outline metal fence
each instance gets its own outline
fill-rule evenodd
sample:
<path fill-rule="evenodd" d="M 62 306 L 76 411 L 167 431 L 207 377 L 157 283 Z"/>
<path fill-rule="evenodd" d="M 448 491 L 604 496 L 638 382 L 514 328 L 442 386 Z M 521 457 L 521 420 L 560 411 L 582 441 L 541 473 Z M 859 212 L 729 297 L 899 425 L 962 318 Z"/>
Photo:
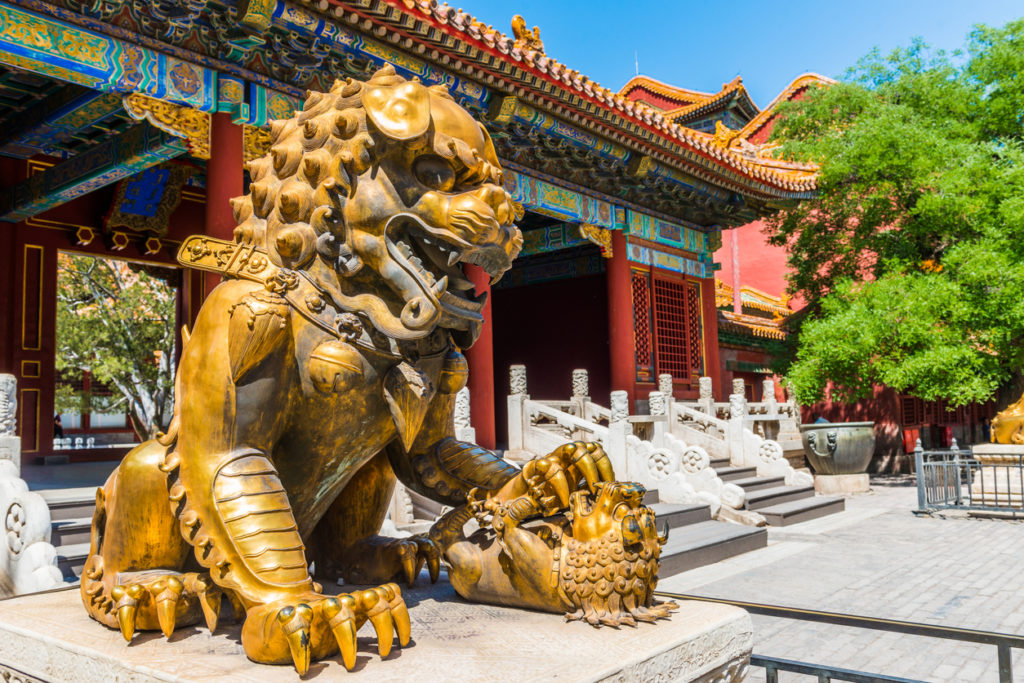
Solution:
<path fill-rule="evenodd" d="M 656 591 L 657 596 L 674 600 L 696 600 L 738 606 L 752 614 L 880 631 L 990 645 L 996 646 L 1000 683 L 1013 683 L 1012 664 L 1012 648 L 1024 649 L 1024 636 L 914 622 L 869 617 L 693 595 Z M 780 671 L 816 676 L 820 682 L 836 681 L 900 683 L 925 683 L 917 679 L 911 679 L 772 657 L 754 653 L 750 659 L 751 666 L 764 667 L 767 683 L 778 683 Z"/>
<path fill-rule="evenodd" d="M 1014 517 L 1024 516 L 1022 505 L 1022 492 L 1024 488 L 1024 455 L 1000 455 L 997 459 L 983 462 L 974 457 L 971 451 L 958 449 L 938 451 L 924 451 L 919 442 L 915 452 L 919 513 L 945 509 L 953 509 L 1001 513 Z"/>

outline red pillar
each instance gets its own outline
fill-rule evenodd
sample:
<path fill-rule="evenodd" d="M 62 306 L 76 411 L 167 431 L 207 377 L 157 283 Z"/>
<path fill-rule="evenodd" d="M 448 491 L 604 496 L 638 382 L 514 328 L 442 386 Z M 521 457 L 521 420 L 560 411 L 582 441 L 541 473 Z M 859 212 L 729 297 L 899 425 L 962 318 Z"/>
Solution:
<path fill-rule="evenodd" d="M 205 234 L 221 239 L 232 240 L 235 223 L 229 200 L 243 194 L 243 127 L 235 124 L 228 113 L 215 113 L 211 115 L 210 148 L 210 158 L 207 162 L 205 215 Z M 204 289 L 207 296 L 220 281 L 220 276 L 204 272 Z"/>
<path fill-rule="evenodd" d="M 470 393 L 470 409 L 472 424 L 475 430 L 478 444 L 487 448 L 495 448 L 495 387 L 492 314 L 490 277 L 482 268 L 472 265 L 466 265 L 467 276 L 474 283 L 476 294 L 487 293 L 488 298 L 482 311 L 484 321 L 479 338 L 474 345 L 465 351 L 470 370 L 468 382 Z"/>
<path fill-rule="evenodd" d="M 712 378 L 713 392 L 716 400 L 723 400 L 729 393 L 723 393 L 723 375 L 719 350 L 717 324 L 717 309 L 715 299 L 715 278 L 700 280 L 701 301 L 703 325 L 703 343 L 705 351 L 705 365 L 704 374 Z"/>
<path fill-rule="evenodd" d="M 626 390 L 629 395 L 631 410 L 635 403 L 635 358 L 632 296 L 630 267 L 627 257 L 627 245 L 625 235 L 619 231 L 613 231 L 612 244 L 613 257 L 606 261 L 607 267 L 606 274 L 608 297 L 610 372 L 612 390 Z M 594 397 L 600 403 L 606 403 L 608 397 Z"/>

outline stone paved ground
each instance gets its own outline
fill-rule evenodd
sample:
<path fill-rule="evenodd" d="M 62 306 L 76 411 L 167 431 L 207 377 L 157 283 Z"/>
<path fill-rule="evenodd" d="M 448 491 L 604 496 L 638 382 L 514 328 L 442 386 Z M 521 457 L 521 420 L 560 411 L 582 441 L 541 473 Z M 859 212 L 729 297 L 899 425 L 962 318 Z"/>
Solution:
<path fill-rule="evenodd" d="M 873 493 L 847 498 L 847 512 L 789 527 L 769 530 L 769 547 L 713 565 L 663 579 L 658 586 L 661 590 L 1017 634 L 1024 634 L 1024 522 L 947 516 L 941 517 L 915 517 L 916 493 L 912 479 L 872 479 Z M 971 683 L 998 681 L 996 647 L 755 616 L 755 653 L 923 680 Z M 1024 649 L 1014 651 L 1015 680 L 1024 681 Z M 811 677 L 782 673 L 781 681 L 811 681 Z M 763 670 L 752 669 L 750 681 L 763 680 Z"/>

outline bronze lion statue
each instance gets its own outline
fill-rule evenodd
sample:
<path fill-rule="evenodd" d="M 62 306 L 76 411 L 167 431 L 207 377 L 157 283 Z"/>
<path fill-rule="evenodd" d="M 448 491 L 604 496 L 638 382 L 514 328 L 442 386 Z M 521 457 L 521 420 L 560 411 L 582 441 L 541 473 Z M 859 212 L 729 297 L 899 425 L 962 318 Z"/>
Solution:
<path fill-rule="evenodd" d="M 497 279 L 510 267 L 522 244 L 513 202 L 502 186 L 502 171 L 487 131 L 442 88 L 403 79 L 387 66 L 367 81 L 338 81 L 328 93 L 313 92 L 293 118 L 272 123 L 270 152 L 249 164 L 250 192 L 232 203 L 238 225 L 231 242 L 198 235 L 187 240 L 178 254 L 182 264 L 221 274 L 223 281 L 207 298 L 185 343 L 176 380 L 176 412 L 166 434 L 131 451 L 99 492 L 80 593 L 90 615 L 130 640 L 137 629 L 158 629 L 168 636 L 177 628 L 204 619 L 213 631 L 225 596 L 243 621 L 241 641 L 249 658 L 263 663 L 291 663 L 304 675 L 311 660 L 338 653 L 349 669 L 355 662 L 356 630 L 368 620 L 375 627 L 380 655 L 409 640 L 410 621 L 396 578 L 411 582 L 425 564 L 436 581 L 443 552 L 455 577 L 463 548 L 450 533 L 400 539 L 377 536 L 397 479 L 422 495 L 488 520 L 510 505 L 522 519 L 563 514 L 575 493 L 593 496 L 614 477 L 605 455 L 592 444 L 565 448 L 521 470 L 485 449 L 453 439 L 453 405 L 469 371 L 462 352 L 480 333 L 482 303 L 462 269 L 472 263 Z M 645 559 L 615 615 L 649 605 L 653 576 L 650 534 L 639 527 L 632 541 Z M 315 579 L 379 587 L 335 595 L 325 594 Z M 503 602 L 559 610 L 571 603 L 526 599 L 511 592 Z M 472 559 L 474 571 L 501 573 L 503 564 L 491 556 Z"/>

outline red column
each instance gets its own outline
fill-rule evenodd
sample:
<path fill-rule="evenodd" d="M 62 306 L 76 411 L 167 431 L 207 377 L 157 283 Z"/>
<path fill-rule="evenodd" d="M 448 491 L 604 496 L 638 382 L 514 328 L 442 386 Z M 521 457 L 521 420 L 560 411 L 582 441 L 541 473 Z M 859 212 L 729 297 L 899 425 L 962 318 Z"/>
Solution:
<path fill-rule="evenodd" d="M 243 127 L 235 124 L 228 113 L 213 113 L 211 117 L 210 158 L 207 162 L 205 218 L 205 234 L 221 239 L 232 240 L 235 223 L 229 200 L 243 194 Z M 220 276 L 204 272 L 204 288 L 207 295 L 220 281 Z"/>
<path fill-rule="evenodd" d="M 472 424 L 475 429 L 478 443 L 487 448 L 495 448 L 495 388 L 492 307 L 490 299 L 490 277 L 480 266 L 466 265 L 466 271 L 469 278 L 473 283 L 477 294 L 487 292 L 488 298 L 482 312 L 485 320 L 479 337 L 475 344 L 465 351 L 470 371 L 468 382 L 471 403 L 470 408 Z"/>
<path fill-rule="evenodd" d="M 705 375 L 712 378 L 713 392 L 716 400 L 723 400 L 728 394 L 723 392 L 723 376 L 719 351 L 717 324 L 717 309 L 715 299 L 715 281 L 713 277 L 701 281 L 700 287 L 703 325 L 703 340 L 705 352 Z"/>
<path fill-rule="evenodd" d="M 635 401 L 635 357 L 632 296 L 630 267 L 627 258 L 627 245 L 625 235 L 619 231 L 613 231 L 612 246 L 613 256 L 606 261 L 607 267 L 606 275 L 608 299 L 610 368 L 611 386 L 612 390 L 626 390 L 629 394 L 631 408 Z M 600 403 L 604 403 L 608 397 L 594 397 Z"/>

